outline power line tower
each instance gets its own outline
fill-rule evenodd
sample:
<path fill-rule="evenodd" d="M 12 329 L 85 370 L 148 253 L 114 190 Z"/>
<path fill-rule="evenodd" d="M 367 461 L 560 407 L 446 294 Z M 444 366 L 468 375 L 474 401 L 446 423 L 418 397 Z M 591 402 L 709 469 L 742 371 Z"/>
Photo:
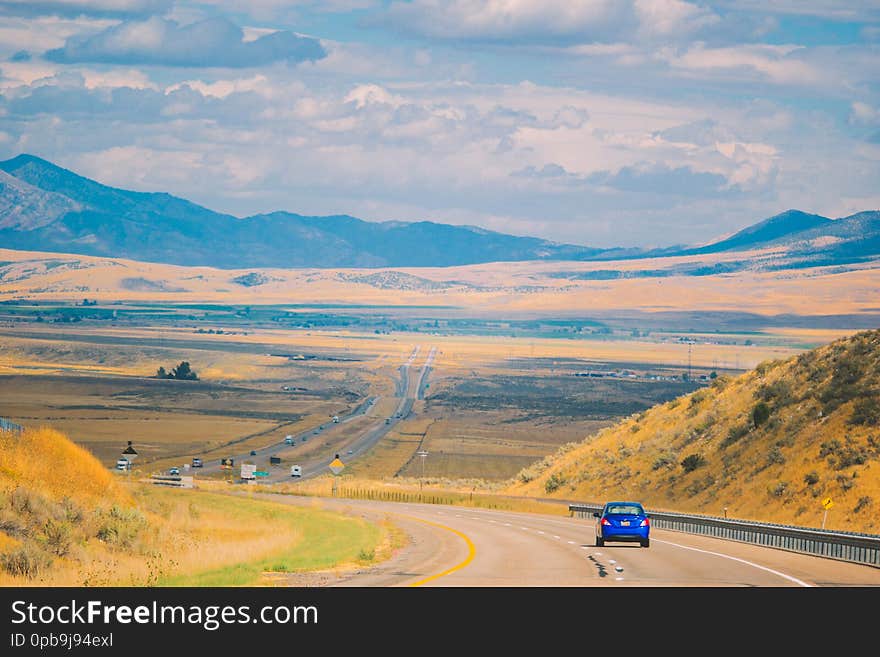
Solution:
<path fill-rule="evenodd" d="M 692 344 L 693 344 L 692 340 L 688 340 L 688 380 L 692 382 L 692 361 L 691 356 Z"/>

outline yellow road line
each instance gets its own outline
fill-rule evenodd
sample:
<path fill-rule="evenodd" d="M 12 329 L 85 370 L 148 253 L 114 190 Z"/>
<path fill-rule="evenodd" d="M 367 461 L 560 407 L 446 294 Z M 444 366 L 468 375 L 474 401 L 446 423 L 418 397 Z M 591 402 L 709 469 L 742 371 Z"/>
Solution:
<path fill-rule="evenodd" d="M 412 516 L 405 516 L 417 521 L 443 529 L 451 532 L 463 539 L 468 547 L 468 556 L 463 561 L 448 569 L 410 584 L 411 587 L 417 587 L 435 580 L 459 570 L 467 566 L 475 557 L 476 549 L 473 543 L 469 537 L 463 533 L 451 527 Z"/>

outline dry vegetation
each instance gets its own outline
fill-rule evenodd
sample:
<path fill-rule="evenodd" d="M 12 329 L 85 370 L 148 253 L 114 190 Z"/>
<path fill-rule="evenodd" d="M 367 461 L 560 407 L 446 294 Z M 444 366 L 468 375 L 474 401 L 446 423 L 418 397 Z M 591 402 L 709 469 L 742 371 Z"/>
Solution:
<path fill-rule="evenodd" d="M 711 386 L 657 406 L 576 443 L 571 443 L 538 464 L 522 471 L 508 493 L 599 502 L 615 496 L 642 499 L 649 507 L 721 515 L 726 507 L 729 516 L 819 527 L 824 513 L 820 500 L 831 497 L 835 505 L 828 515 L 826 527 L 873 533 L 880 529 L 880 336 L 879 330 L 863 332 L 783 361 L 768 361 L 738 378 L 718 377 Z"/>
<path fill-rule="evenodd" d="M 21 432 L 0 431 L 0 586 L 52 585 L 61 586 L 153 585 L 166 583 L 267 584 L 264 573 L 320 569 L 367 563 L 389 556 L 389 547 L 399 546 L 400 538 L 390 528 L 312 508 L 297 508 L 265 501 L 194 491 L 163 489 L 145 484 L 124 484 L 91 454 L 51 428 Z"/>

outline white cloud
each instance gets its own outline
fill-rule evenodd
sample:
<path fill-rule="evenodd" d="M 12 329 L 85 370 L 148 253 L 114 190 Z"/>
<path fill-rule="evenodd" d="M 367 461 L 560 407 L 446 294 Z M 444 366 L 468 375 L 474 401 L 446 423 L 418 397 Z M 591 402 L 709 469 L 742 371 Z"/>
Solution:
<path fill-rule="evenodd" d="M 809 63 L 797 58 L 801 47 L 793 45 L 768 45 L 764 44 L 746 45 L 718 48 L 707 47 L 701 43 L 697 43 L 682 53 L 669 48 L 657 53 L 657 57 L 679 71 L 697 74 L 714 74 L 718 72 L 741 72 L 747 75 L 754 75 L 775 83 L 802 85 L 814 85 L 824 80 L 822 73 Z"/>

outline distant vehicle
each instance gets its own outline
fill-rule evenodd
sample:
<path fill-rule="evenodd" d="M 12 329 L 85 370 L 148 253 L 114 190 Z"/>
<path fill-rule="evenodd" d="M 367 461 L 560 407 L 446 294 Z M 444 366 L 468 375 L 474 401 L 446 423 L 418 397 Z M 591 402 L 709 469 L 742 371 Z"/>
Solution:
<path fill-rule="evenodd" d="M 192 467 L 195 468 L 199 468 L 203 467 L 203 463 L 201 458 L 196 457 L 192 459 Z"/>
<path fill-rule="evenodd" d="M 333 416 L 332 418 L 332 422 L 334 423 L 338 423 L 339 421 L 339 417 L 337 416 Z"/>
<path fill-rule="evenodd" d="M 168 474 L 171 475 L 180 475 L 180 471 L 179 467 L 173 466 L 173 467 L 169 468 Z"/>
<path fill-rule="evenodd" d="M 649 547 L 650 517 L 639 502 L 607 502 L 603 508 L 602 513 L 594 512 L 593 516 L 597 518 L 595 532 L 595 545 L 601 547 L 608 541 L 618 542 L 639 542 L 643 548 Z"/>
<path fill-rule="evenodd" d="M 288 445 L 293 445 L 295 444 L 295 440 L 293 436 L 289 435 L 285 437 L 285 444 Z"/>
<path fill-rule="evenodd" d="M 353 455 L 353 450 L 351 449 L 350 448 L 347 452 L 347 454 L 351 455 L 352 453 Z"/>
<path fill-rule="evenodd" d="M 320 432 L 317 430 L 316 430 L 312 433 L 315 435 L 316 435 Z"/>
<path fill-rule="evenodd" d="M 257 454 L 256 450 L 251 450 L 250 453 L 251 456 L 256 456 Z"/>
<path fill-rule="evenodd" d="M 302 475 L 302 470 L 300 465 L 292 465 L 290 471 L 291 478 L 292 477 L 301 477 Z"/>
<path fill-rule="evenodd" d="M 386 418 L 385 423 L 386 424 L 390 424 L 391 419 L 390 418 Z"/>
<path fill-rule="evenodd" d="M 122 458 L 118 458 L 116 465 L 116 469 L 119 470 L 124 471 L 129 469 L 129 460 Z"/>

